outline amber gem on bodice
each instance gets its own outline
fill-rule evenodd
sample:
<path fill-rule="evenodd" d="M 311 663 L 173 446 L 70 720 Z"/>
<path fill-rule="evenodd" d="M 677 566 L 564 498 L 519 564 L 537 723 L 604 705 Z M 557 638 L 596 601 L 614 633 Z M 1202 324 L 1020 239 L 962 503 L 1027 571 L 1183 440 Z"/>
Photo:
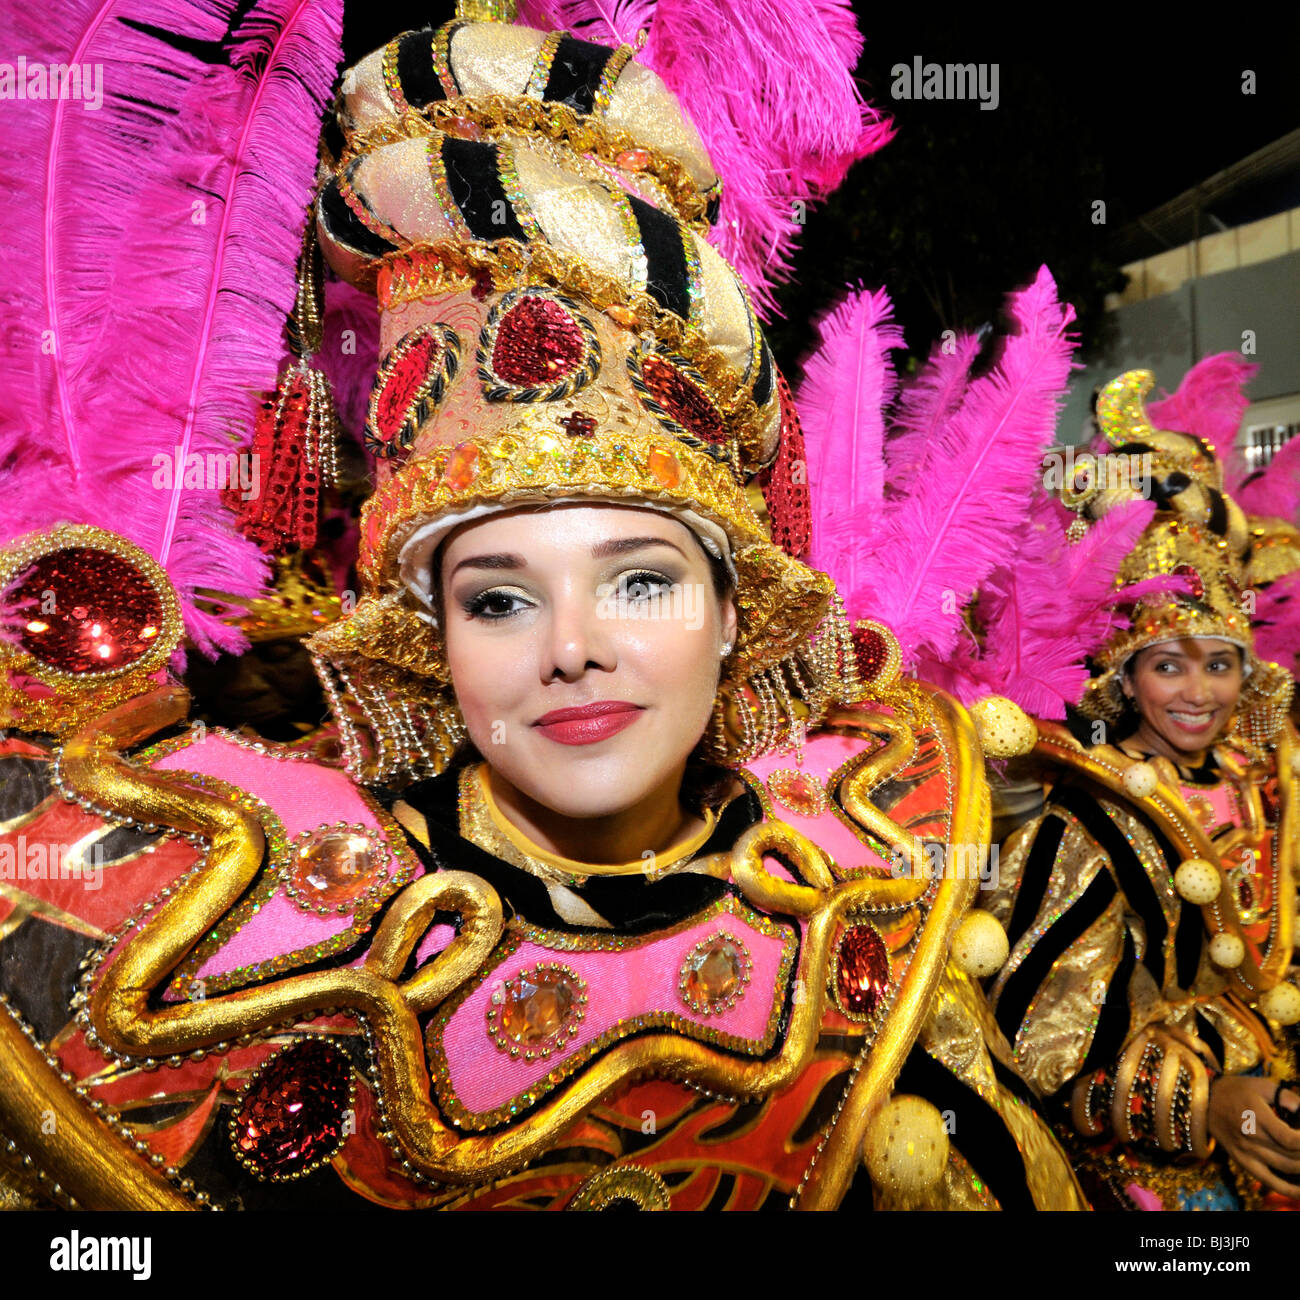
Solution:
<path fill-rule="evenodd" d="M 338 831 L 314 836 L 299 849 L 293 871 L 295 884 L 305 900 L 329 906 L 353 900 L 372 883 L 383 863 L 371 840 L 366 836 L 355 832 Z"/>
<path fill-rule="evenodd" d="M 573 1012 L 579 996 L 579 990 L 572 979 L 561 971 L 540 971 L 521 975 L 508 983 L 501 1003 L 500 1016 L 502 1032 L 514 1042 L 527 1047 L 536 1046 L 552 1040 L 561 1033 Z"/>

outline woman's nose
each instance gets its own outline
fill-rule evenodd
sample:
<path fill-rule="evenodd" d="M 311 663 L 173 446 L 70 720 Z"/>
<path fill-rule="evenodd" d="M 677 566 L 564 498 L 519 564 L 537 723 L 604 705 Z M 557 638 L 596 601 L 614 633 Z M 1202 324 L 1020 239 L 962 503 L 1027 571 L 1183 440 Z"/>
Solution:
<path fill-rule="evenodd" d="M 543 681 L 578 680 L 586 671 L 611 671 L 615 665 L 614 640 L 612 633 L 612 603 L 589 599 L 582 593 L 567 593 L 552 602 L 540 667 Z"/>

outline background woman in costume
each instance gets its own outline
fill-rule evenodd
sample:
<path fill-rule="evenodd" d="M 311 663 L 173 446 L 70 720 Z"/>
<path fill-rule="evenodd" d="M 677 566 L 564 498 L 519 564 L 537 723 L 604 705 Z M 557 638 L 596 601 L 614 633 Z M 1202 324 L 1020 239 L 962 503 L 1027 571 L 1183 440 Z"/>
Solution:
<path fill-rule="evenodd" d="M 765 470 L 773 529 L 797 552 L 808 515 L 795 473 L 799 427 L 741 280 L 702 237 L 719 205 L 711 155 L 661 84 L 619 43 L 471 22 L 401 36 L 349 73 L 317 226 L 333 268 L 380 300 L 382 353 L 366 431 L 380 470 L 360 531 L 361 602 L 311 642 L 338 719 L 350 777 L 301 751 L 194 728 L 140 751 L 146 731 L 184 718 L 177 692 L 150 693 L 182 629 L 232 643 L 237 633 L 198 597 L 214 585 L 257 590 L 243 543 L 208 553 L 226 520 L 213 485 L 143 496 L 121 515 L 132 545 L 89 528 L 108 508 L 89 490 L 21 520 L 33 532 L 5 558 L 19 598 L 21 667 L 48 686 L 29 693 L 6 675 L 5 706 L 22 726 L 68 741 L 56 763 L 41 739 L 21 740 L 27 825 L 56 812 L 86 834 L 130 843 L 136 869 L 111 872 L 92 918 L 85 894 L 36 899 L 11 921 L 0 1051 L 63 1105 L 58 1139 L 41 1147 L 83 1204 L 140 1205 L 237 1196 L 247 1205 L 329 1204 L 349 1190 L 384 1205 L 829 1206 L 873 1188 L 858 1177 L 864 1139 L 881 1203 L 1074 1207 L 1078 1192 L 1051 1138 L 984 1047 L 979 997 L 946 957 L 974 882 L 897 880 L 890 864 L 917 859 L 922 841 L 978 845 L 987 833 L 976 749 L 963 713 L 926 689 L 897 684 L 898 653 L 882 628 L 851 638 L 828 579 L 769 541 L 744 485 Z M 275 348 L 269 324 L 293 306 L 295 357 L 255 419 L 251 447 L 274 472 L 240 521 L 258 545 L 309 544 L 318 489 L 331 470 L 315 279 L 292 220 L 315 155 L 314 115 L 334 69 L 337 7 L 265 4 L 240 14 L 238 35 L 200 5 L 171 31 L 94 16 L 95 56 L 115 36 L 160 94 L 186 87 L 159 122 L 217 123 L 252 151 L 231 160 L 222 131 L 209 141 L 226 183 L 222 228 L 257 246 L 258 221 L 276 221 L 266 263 L 187 248 L 183 299 L 207 305 L 210 334 L 174 329 L 187 387 L 152 405 L 125 462 L 56 368 L 24 398 L 68 425 L 40 443 L 41 473 L 66 454 L 128 485 L 180 436 L 215 452 L 241 395 L 270 381 L 231 337 Z M 719 226 L 737 263 L 751 271 L 779 254 L 791 181 L 811 198 L 885 134 L 852 88 L 843 11 L 801 13 L 804 48 L 724 4 L 653 29 L 643 57 L 673 72 L 682 94 L 756 72 L 756 50 L 796 52 L 785 73 L 815 84 L 819 113 L 779 132 L 771 78 L 752 84 L 756 121 L 720 128 L 717 149 L 747 220 Z M 196 187 L 189 141 L 134 149 L 150 203 L 175 202 Z M 63 313 L 54 273 L 15 277 L 27 318 Z M 115 160 L 137 125 L 133 98 L 78 157 Z M 73 226 L 26 217 L 50 270 Z M 691 757 L 730 764 L 729 784 L 686 792 Z M 1057 342 L 1069 316 L 1040 284 L 1033 321 Z M 114 678 L 66 649 L 87 633 L 110 651 Z M 57 618 L 31 617 L 37 581 L 58 585 Z M 466 731 L 488 761 L 444 769 Z M 26 1147 L 28 1118 L 11 1096 L 0 1114 Z M 121 609 L 122 569 L 137 571 L 134 608 Z M 39 143 L 69 166 L 55 120 Z M 213 89 L 232 96 L 229 118 L 209 112 Z M 229 409 L 203 402 L 210 370 Z M 1050 370 L 1058 347 L 1022 350 Z M 105 205 L 114 232 L 134 214 Z M 187 519 L 199 544 L 172 546 Z M 94 600 L 67 602 L 71 579 Z"/>
<path fill-rule="evenodd" d="M 1077 513 L 1072 546 L 1085 546 L 1095 529 L 1142 528 L 1106 594 L 1071 574 L 1058 588 L 1074 606 L 1057 612 L 1106 635 L 1096 651 L 1074 730 L 1041 721 L 1035 755 L 1052 781 L 1046 811 L 1013 834 L 1002 850 L 997 888 L 983 904 L 1008 930 L 1012 954 L 989 990 L 999 1023 L 1014 1047 L 1016 1068 L 1059 1113 L 1073 1140 L 1081 1179 L 1098 1207 L 1229 1208 L 1300 1195 L 1299 1095 L 1281 1086 L 1296 1073 L 1293 1048 L 1283 1027 L 1300 1020 L 1300 993 L 1290 981 L 1295 897 L 1294 735 L 1287 720 L 1292 677 L 1262 652 L 1293 663 L 1295 633 L 1282 554 L 1294 530 L 1249 520 L 1227 491 L 1213 441 L 1230 444 L 1245 405 L 1241 359 L 1218 357 L 1201 364 L 1175 396 L 1143 409 L 1152 376 L 1135 371 L 1106 386 L 1096 414 L 1109 450 L 1083 462 L 1062 497 Z M 1022 600 L 1019 613 L 1031 625 L 1042 612 Z M 1252 611 L 1266 628 L 1258 638 L 1250 625 Z"/>

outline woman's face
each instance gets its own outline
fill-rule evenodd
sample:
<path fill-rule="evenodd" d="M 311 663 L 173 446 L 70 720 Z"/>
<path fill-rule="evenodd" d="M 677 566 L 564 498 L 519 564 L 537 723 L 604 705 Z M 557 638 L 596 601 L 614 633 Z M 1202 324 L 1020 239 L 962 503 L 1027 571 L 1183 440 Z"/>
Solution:
<path fill-rule="evenodd" d="M 1142 718 L 1140 730 L 1158 751 L 1176 759 L 1200 756 L 1226 728 L 1238 701 L 1243 682 L 1241 650 L 1230 642 L 1212 638 L 1190 638 L 1148 647 L 1137 654 L 1124 687 Z"/>
<path fill-rule="evenodd" d="M 470 737 L 496 773 L 529 798 L 564 817 L 609 817 L 669 787 L 675 795 L 686 761 L 708 724 L 718 684 L 724 643 L 735 642 L 736 616 L 733 603 L 718 601 L 707 556 L 688 527 L 660 511 L 627 506 L 565 505 L 500 513 L 462 526 L 444 543 L 440 571 L 446 649 L 453 685 Z"/>

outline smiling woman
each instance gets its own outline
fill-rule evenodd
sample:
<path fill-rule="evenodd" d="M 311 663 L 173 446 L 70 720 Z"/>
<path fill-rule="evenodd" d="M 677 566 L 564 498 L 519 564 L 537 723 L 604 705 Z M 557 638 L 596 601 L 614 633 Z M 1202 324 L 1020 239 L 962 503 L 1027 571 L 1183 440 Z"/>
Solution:
<path fill-rule="evenodd" d="M 1081 703 L 1084 731 L 1041 722 L 1038 755 L 1052 784 L 1045 813 L 1015 832 L 1003 850 L 999 885 L 986 905 L 1008 930 L 1012 953 L 990 992 L 1020 1072 L 1076 1135 L 1076 1166 L 1093 1202 L 1103 1208 L 1223 1209 L 1300 1199 L 1300 1112 L 1284 1082 L 1297 1073 L 1284 1026 L 1300 1022 L 1300 993 L 1290 981 L 1296 889 L 1295 738 L 1286 715 L 1292 689 L 1291 675 L 1258 654 L 1249 616 L 1261 598 L 1251 584 L 1278 574 L 1260 527 L 1224 491 L 1222 468 L 1194 422 L 1183 421 L 1187 434 L 1153 427 L 1141 401 L 1153 377 L 1135 371 L 1108 384 L 1098 403 L 1098 420 L 1113 446 L 1098 482 L 1134 484 L 1122 461 L 1147 458 L 1156 511 L 1116 577 L 1118 616 L 1099 651 Z M 1089 530 L 1132 494 L 1093 487 L 1065 496 Z"/>

